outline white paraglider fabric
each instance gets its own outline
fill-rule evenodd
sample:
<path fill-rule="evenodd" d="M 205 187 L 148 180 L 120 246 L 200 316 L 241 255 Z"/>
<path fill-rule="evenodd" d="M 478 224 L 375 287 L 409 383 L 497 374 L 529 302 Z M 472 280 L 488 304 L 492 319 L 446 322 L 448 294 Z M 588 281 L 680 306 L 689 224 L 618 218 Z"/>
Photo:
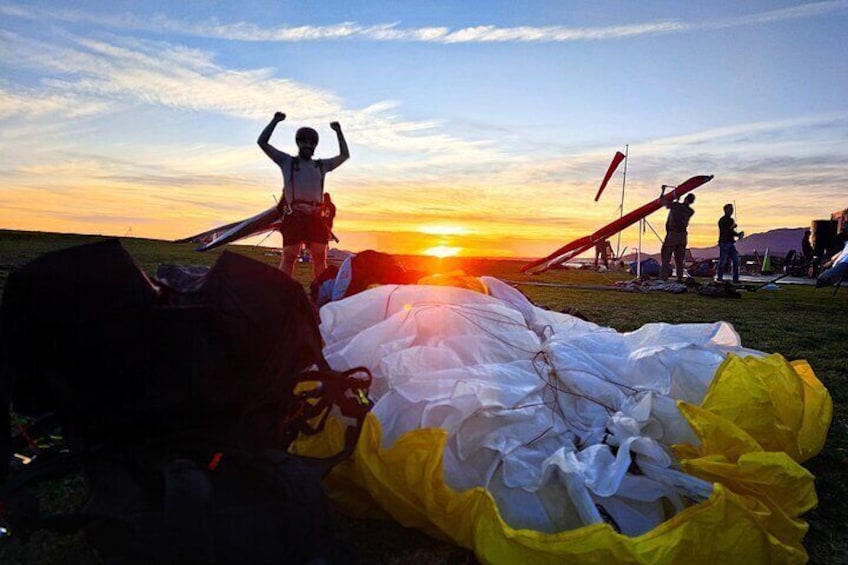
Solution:
<path fill-rule="evenodd" d="M 392 445 L 403 433 L 420 428 L 443 428 L 448 434 L 443 461 L 444 482 L 459 491 L 480 485 L 491 492 L 505 521 L 513 527 L 554 533 L 606 521 L 628 536 L 645 533 L 687 505 L 706 499 L 712 493 L 712 484 L 683 473 L 675 463 L 669 446 L 698 441 L 674 403 L 678 399 L 699 405 L 719 365 L 728 354 L 765 356 L 759 352 L 742 348 L 738 335 L 728 323 L 670 325 L 653 323 L 626 334 L 569 316 L 535 307 L 523 294 L 498 279 L 482 277 L 491 295 L 448 286 L 386 285 L 325 305 L 320 311 L 325 357 L 337 371 L 363 365 L 372 371 L 374 411 L 382 426 L 384 448 Z"/>

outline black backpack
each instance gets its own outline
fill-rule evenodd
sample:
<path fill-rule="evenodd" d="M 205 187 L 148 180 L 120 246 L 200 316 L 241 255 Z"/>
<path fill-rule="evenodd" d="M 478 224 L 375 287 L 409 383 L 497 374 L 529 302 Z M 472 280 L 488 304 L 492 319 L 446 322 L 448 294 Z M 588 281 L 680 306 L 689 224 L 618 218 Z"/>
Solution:
<path fill-rule="evenodd" d="M 10 475 L 0 489 L 0 508 L 12 530 L 22 535 L 41 528 L 72 530 L 82 527 L 107 561 L 172 563 L 303 562 L 320 557 L 331 562 L 351 560 L 341 541 L 320 481 L 332 466 L 351 452 L 370 404 L 366 395 L 371 376 L 363 369 L 341 373 L 331 370 L 321 352 L 321 339 L 314 311 L 301 285 L 273 267 L 228 251 L 188 290 L 149 279 L 115 239 L 46 254 L 9 275 L 0 309 L 0 399 L 6 419 L 10 402 L 16 413 L 39 418 L 27 433 L 0 437 L 0 479 Z M 87 483 L 87 501 L 76 512 L 42 517 L 30 495 L 33 484 L 80 469 Z M 313 460 L 288 454 L 286 450 L 299 433 L 318 433 L 332 410 L 350 422 L 345 450 L 330 459 Z M 33 437 L 58 426 L 62 433 L 61 449 L 44 450 L 28 465 L 19 464 L 9 473 L 10 456 L 35 443 Z"/>
<path fill-rule="evenodd" d="M 364 250 L 352 257 L 351 262 L 352 277 L 344 295 L 348 297 L 363 291 L 375 284 L 414 284 L 425 274 L 421 272 L 408 270 L 395 259 L 392 255 L 372 250 Z"/>

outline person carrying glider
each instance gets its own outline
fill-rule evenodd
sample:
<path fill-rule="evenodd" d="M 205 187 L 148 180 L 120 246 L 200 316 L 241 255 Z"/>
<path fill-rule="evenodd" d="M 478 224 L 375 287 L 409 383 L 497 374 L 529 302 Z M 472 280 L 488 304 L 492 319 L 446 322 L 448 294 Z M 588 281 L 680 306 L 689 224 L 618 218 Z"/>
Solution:
<path fill-rule="evenodd" d="M 276 112 L 257 140 L 258 146 L 280 167 L 283 178 L 283 196 L 279 205 L 283 219 L 280 230 L 283 238 L 283 252 L 279 268 L 288 275 L 293 275 L 295 263 L 302 247 L 306 244 L 312 257 L 313 277 L 317 279 L 327 266 L 327 248 L 331 234 L 322 212 L 324 200 L 323 186 L 326 173 L 335 169 L 350 157 L 348 146 L 338 122 L 331 122 L 330 126 L 336 133 L 339 146 L 339 155 L 328 159 L 312 159 L 320 138 L 316 130 L 306 127 L 298 129 L 295 136 L 298 152 L 297 156 L 292 156 L 272 146 L 269 141 L 276 125 L 287 118 L 283 112 Z"/>
<path fill-rule="evenodd" d="M 716 281 L 722 281 L 726 265 L 728 258 L 732 263 L 732 281 L 735 285 L 739 283 L 739 265 L 740 261 L 738 252 L 735 245 L 736 240 L 744 237 L 744 232 L 735 232 L 737 225 L 732 216 L 734 209 L 733 205 L 729 203 L 724 206 L 724 215 L 718 220 L 719 236 L 718 244 L 719 246 L 719 262 L 716 268 Z"/>
<path fill-rule="evenodd" d="M 690 205 L 696 200 L 694 194 L 689 193 L 682 202 L 677 200 L 669 201 L 666 205 L 669 209 L 666 225 L 666 236 L 661 247 L 661 267 L 660 276 L 661 280 L 666 281 L 671 273 L 671 257 L 674 256 L 678 282 L 683 283 L 685 278 L 685 269 L 684 265 L 688 234 L 687 230 L 689 222 L 694 212 Z"/>

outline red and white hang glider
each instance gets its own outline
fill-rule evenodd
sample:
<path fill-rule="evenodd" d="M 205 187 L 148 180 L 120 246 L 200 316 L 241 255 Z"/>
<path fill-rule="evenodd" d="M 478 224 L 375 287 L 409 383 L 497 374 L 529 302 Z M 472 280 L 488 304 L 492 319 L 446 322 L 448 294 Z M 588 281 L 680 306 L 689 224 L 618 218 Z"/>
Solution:
<path fill-rule="evenodd" d="M 668 203 L 712 180 L 713 175 L 703 175 L 690 178 L 670 192 L 656 199 L 649 202 L 616 220 L 604 226 L 590 235 L 579 238 L 561 247 L 546 257 L 534 261 L 523 266 L 520 271 L 533 274 L 540 273 L 565 262 L 585 252 L 594 247 L 596 243 L 606 240 L 663 207 Z"/>

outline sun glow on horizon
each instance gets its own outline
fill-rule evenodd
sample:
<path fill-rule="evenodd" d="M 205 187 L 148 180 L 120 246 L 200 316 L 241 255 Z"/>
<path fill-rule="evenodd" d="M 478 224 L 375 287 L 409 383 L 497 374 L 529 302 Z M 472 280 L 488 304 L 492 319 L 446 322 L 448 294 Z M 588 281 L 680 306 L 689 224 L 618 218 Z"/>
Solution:
<path fill-rule="evenodd" d="M 625 10 L 611 26 L 605 8 L 581 10 L 583 28 L 572 34 L 561 9 L 540 9 L 541 28 L 505 4 L 481 17 L 475 10 L 439 10 L 427 15 L 402 3 L 384 3 L 381 18 L 405 24 L 387 32 L 380 24 L 347 24 L 361 14 L 346 2 L 330 3 L 325 15 L 257 2 L 221 3 L 209 25 L 206 8 L 116 0 L 97 8 L 77 1 L 71 13 L 50 8 L 54 2 L 0 1 L 0 50 L 16 56 L 0 57 L 0 170 L 0 229 L 174 240 L 252 217 L 276 204 L 281 192 L 281 170 L 253 142 L 276 108 L 292 114 L 274 133 L 274 147 L 291 152 L 296 128 L 312 124 L 324 139 L 316 156 L 330 157 L 338 148 L 328 120 L 340 120 L 355 158 L 330 174 L 326 188 L 338 205 L 334 226 L 339 250 L 355 252 L 371 249 L 397 255 L 422 256 L 440 267 L 477 258 L 540 258 L 657 198 L 658 187 L 700 173 L 717 177 L 699 191 L 687 242 L 694 248 L 714 246 L 723 204 L 732 201 L 746 234 L 804 225 L 846 207 L 841 151 L 848 126 L 848 110 L 838 93 L 848 89 L 848 73 L 830 72 L 844 57 L 834 48 L 848 19 L 847 2 L 794 2 L 802 8 L 740 10 L 733 2 L 717 3 L 709 16 L 692 3 L 656 3 L 649 11 Z M 610 97 L 620 82 L 610 72 L 578 77 L 548 72 L 573 55 L 580 68 L 608 68 L 617 62 L 618 49 L 587 46 L 639 48 L 645 62 L 667 56 L 667 33 L 685 34 L 706 47 L 681 53 L 685 60 L 657 75 L 629 66 L 633 116 L 608 128 Z M 659 230 L 657 237 L 636 225 L 615 236 L 615 251 L 659 253 L 666 211 L 658 210 L 650 219 Z M 279 50 L 306 50 L 324 62 L 318 74 L 268 60 L 270 45 Z M 739 86 L 733 103 L 708 97 L 690 70 L 710 63 L 711 80 Z M 744 52 L 760 65 L 759 81 L 738 81 L 739 67 L 732 57 L 718 66 L 710 54 Z M 480 94 L 500 56 L 521 61 L 530 48 L 539 64 L 501 67 L 497 89 L 481 103 Z M 627 154 L 600 201 L 595 188 L 618 148 Z M 273 232 L 251 237 L 244 244 L 281 247 L 282 235 Z M 807 59 L 802 80 L 785 69 Z M 450 89 L 430 87 L 447 77 L 458 77 Z M 512 114 L 515 99 L 527 100 L 520 114 Z M 654 21 L 687 22 L 673 30 Z M 356 44 L 343 58 L 326 56 Z M 297 28 L 279 27 L 286 18 L 297 20 Z M 415 73 L 405 73 L 410 60 L 416 60 Z M 704 116 L 709 118 L 683 121 L 676 116 Z M 365 71 L 347 73 L 354 63 Z M 434 18 L 418 28 L 420 17 Z"/>
<path fill-rule="evenodd" d="M 453 257 L 457 256 L 462 249 L 462 247 L 444 246 L 436 246 L 427 249 L 423 251 L 424 255 L 436 257 L 441 258 L 449 257 Z"/>

